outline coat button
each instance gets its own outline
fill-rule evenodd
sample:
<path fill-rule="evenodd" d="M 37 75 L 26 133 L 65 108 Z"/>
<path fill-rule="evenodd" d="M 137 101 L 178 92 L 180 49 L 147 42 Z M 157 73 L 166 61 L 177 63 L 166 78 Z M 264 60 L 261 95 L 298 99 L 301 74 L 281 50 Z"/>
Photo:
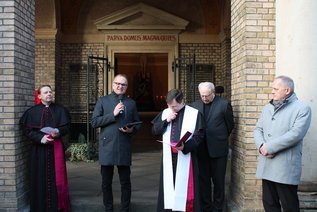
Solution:
<path fill-rule="evenodd" d="M 268 134 L 268 137 L 271 137 L 271 134 Z"/>

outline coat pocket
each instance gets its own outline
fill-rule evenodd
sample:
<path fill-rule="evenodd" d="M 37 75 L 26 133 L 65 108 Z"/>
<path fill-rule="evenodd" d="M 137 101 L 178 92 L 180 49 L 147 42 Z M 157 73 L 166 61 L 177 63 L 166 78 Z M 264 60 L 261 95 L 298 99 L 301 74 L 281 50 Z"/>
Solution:
<path fill-rule="evenodd" d="M 110 145 L 112 139 L 108 137 L 104 136 L 102 140 L 102 146 L 104 147 L 108 145 Z"/>

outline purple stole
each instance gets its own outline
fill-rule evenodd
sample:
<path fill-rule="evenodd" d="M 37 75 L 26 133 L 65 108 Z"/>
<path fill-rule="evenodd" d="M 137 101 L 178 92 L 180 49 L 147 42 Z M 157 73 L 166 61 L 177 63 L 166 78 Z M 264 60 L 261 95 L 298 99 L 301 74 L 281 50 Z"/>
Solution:
<path fill-rule="evenodd" d="M 194 212 L 194 180 L 193 171 L 192 160 L 190 160 L 190 168 L 189 173 L 188 186 L 187 195 L 186 208 L 186 212 Z"/>
<path fill-rule="evenodd" d="M 62 140 L 61 138 L 55 138 L 53 142 L 54 148 L 54 154 L 55 170 L 56 186 L 58 197 L 58 207 L 59 211 L 65 212 L 70 211 L 70 201 L 69 197 L 68 184 L 66 168 L 65 160 L 64 155 L 64 151 L 63 147 Z"/>

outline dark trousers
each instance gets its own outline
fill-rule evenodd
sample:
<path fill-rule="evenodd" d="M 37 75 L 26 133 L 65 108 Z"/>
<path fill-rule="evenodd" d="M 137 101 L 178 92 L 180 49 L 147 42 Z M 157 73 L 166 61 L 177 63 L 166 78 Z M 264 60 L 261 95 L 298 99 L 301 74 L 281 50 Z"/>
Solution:
<path fill-rule="evenodd" d="M 208 152 L 206 153 L 199 153 L 199 179 L 201 198 L 201 207 L 203 212 L 217 212 L 223 211 L 224 206 L 225 194 L 225 178 L 227 162 L 227 156 L 222 157 L 214 158 L 209 157 Z M 212 187 L 210 178 L 212 179 L 213 187 L 213 196 L 212 193 Z"/>
<path fill-rule="evenodd" d="M 224 206 L 225 194 L 225 178 L 227 162 L 227 156 L 223 157 L 213 158 L 210 158 L 210 171 L 213 184 L 214 185 L 213 190 L 213 212 L 223 211 Z"/>
<path fill-rule="evenodd" d="M 130 166 L 117 166 L 121 187 L 121 206 L 120 211 L 125 212 L 129 211 L 130 206 L 131 194 L 131 186 L 130 175 L 131 173 Z M 113 212 L 113 201 L 112 182 L 113 178 L 114 166 L 101 166 L 102 184 L 103 198 L 103 202 L 105 207 L 105 211 Z"/>
<path fill-rule="evenodd" d="M 204 148 L 200 149 L 199 153 L 198 154 L 198 158 L 199 178 L 199 183 L 200 197 L 200 201 L 202 212 L 211 212 L 212 210 L 212 203 L 211 198 L 212 200 L 211 193 L 211 180 L 209 160 L 209 156 L 205 145 Z"/>
<path fill-rule="evenodd" d="M 291 185 L 278 183 L 266 180 L 262 180 L 263 202 L 263 204 L 265 211 L 270 212 L 282 212 L 281 207 L 283 208 L 283 212 L 299 212 L 299 202 L 297 192 L 298 185 Z"/>

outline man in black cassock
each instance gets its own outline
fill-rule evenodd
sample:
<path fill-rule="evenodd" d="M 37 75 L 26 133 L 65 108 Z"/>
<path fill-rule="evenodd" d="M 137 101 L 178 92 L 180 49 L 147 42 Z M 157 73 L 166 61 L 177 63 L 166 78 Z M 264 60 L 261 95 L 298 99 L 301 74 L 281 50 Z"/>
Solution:
<path fill-rule="evenodd" d="M 185 211 L 189 212 L 194 211 L 200 211 L 199 191 L 198 180 L 198 168 L 196 151 L 201 142 L 203 142 L 204 136 L 204 124 L 202 114 L 197 110 L 184 104 L 182 91 L 178 89 L 173 89 L 168 92 L 166 99 L 168 107 L 156 116 L 152 122 L 152 133 L 155 135 L 163 135 L 163 153 L 160 177 L 160 184 L 159 189 L 157 211 Z M 191 133 L 191 136 L 183 143 L 178 148 L 174 145 L 185 135 L 187 131 Z"/>
<path fill-rule="evenodd" d="M 60 211 L 65 212 L 70 211 L 70 206 L 66 168 L 63 145 L 61 138 L 69 132 L 70 119 L 70 115 L 67 109 L 60 105 L 53 103 L 53 93 L 51 87 L 48 85 L 42 85 L 38 91 L 38 97 L 41 101 L 41 103 L 30 108 L 25 112 L 20 120 L 20 123 L 24 133 L 32 143 L 30 167 L 30 212 L 53 212 Z"/>

